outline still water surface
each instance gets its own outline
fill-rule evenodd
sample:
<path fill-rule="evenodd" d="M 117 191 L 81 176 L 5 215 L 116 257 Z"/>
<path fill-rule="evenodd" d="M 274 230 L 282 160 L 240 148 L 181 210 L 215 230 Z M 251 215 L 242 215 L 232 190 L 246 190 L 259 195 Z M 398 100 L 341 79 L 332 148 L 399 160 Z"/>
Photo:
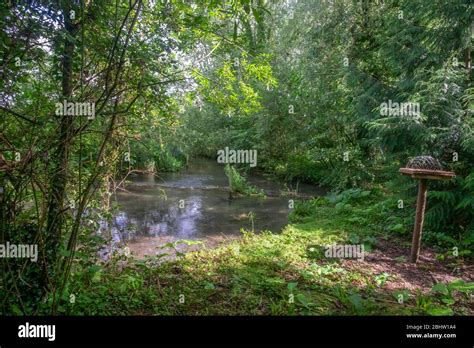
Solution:
<path fill-rule="evenodd" d="M 224 173 L 224 166 L 215 161 L 204 159 L 196 159 L 183 171 L 172 173 L 162 173 L 157 176 L 151 175 L 140 175 L 130 176 L 126 191 L 119 191 L 115 197 L 119 207 L 118 211 L 110 223 L 102 223 L 101 233 L 109 236 L 113 245 L 128 246 L 132 253 L 138 257 L 164 252 L 157 248 L 162 244 L 182 239 L 203 241 L 206 247 L 213 247 L 227 240 L 241 236 L 241 228 L 258 232 L 266 229 L 278 234 L 287 223 L 289 210 L 289 197 L 282 196 L 280 191 L 285 191 L 285 185 L 278 183 L 258 174 L 252 174 L 247 177 L 247 182 L 269 194 L 266 198 L 256 197 L 230 197 L 227 178 Z M 298 192 L 307 196 L 319 196 L 324 192 L 316 186 L 299 184 Z M 192 250 L 197 246 L 187 247 L 183 245 L 183 249 Z M 253 214 L 253 220 L 248 214 Z"/>

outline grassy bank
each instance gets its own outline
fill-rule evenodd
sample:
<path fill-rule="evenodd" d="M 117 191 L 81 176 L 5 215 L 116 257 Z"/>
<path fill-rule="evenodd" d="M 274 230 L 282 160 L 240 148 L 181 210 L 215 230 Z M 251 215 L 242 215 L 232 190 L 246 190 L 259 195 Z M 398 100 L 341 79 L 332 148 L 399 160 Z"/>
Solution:
<path fill-rule="evenodd" d="M 397 200 L 358 190 L 345 197 L 335 196 L 317 199 L 299 204 L 290 216 L 291 222 L 281 234 L 264 233 L 257 235 L 245 232 L 242 239 L 218 247 L 187 254 L 171 262 L 160 263 L 159 256 L 140 261 L 120 258 L 101 266 L 80 261 L 81 268 L 75 270 L 66 300 L 75 295 L 74 304 L 70 300 L 60 309 L 64 313 L 83 315 L 187 315 L 359 315 L 442 314 L 473 315 L 469 306 L 474 287 L 470 261 L 461 257 L 438 257 L 444 252 L 423 246 L 419 264 L 415 266 L 407 262 L 410 245 L 409 236 L 398 236 L 393 229 L 398 223 L 392 212 Z M 364 260 L 344 259 L 345 260 L 325 258 L 323 245 L 334 244 L 364 244 L 366 255 Z"/>

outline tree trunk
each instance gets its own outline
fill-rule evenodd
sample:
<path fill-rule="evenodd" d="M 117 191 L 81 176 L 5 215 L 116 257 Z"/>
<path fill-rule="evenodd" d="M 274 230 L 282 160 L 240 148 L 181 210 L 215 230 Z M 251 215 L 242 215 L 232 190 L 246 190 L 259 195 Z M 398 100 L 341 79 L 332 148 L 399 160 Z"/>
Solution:
<path fill-rule="evenodd" d="M 71 116 L 62 115 L 60 121 L 60 130 L 57 144 L 53 156 L 54 170 L 51 177 L 46 230 L 46 238 L 47 243 L 45 247 L 48 252 L 47 259 L 50 266 L 55 262 L 62 235 L 62 228 L 64 221 L 63 211 L 66 189 L 68 170 L 68 165 L 71 141 L 71 135 L 73 120 Z M 62 61 L 62 96 L 64 100 L 69 100 L 72 94 L 72 77 L 73 57 L 75 48 L 74 37 L 76 31 L 70 17 L 71 4 L 68 0 L 63 2 L 64 25 L 66 31 Z"/>

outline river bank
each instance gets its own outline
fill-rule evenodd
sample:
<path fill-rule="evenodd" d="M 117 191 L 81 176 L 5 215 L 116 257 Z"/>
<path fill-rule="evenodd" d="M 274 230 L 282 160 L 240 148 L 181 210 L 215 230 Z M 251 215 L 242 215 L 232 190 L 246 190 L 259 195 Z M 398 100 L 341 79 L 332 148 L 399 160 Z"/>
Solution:
<path fill-rule="evenodd" d="M 131 260 L 124 269 L 112 261 L 87 273 L 78 273 L 73 276 L 70 291 L 81 296 L 81 301 L 63 308 L 64 313 L 84 315 L 267 315 L 445 315 L 472 315 L 473 265 L 468 259 L 445 258 L 442 262 L 437 256 L 443 252 L 424 246 L 418 266 L 407 263 L 410 242 L 408 236 L 395 237 L 386 227 L 387 213 L 385 208 L 395 202 L 393 197 L 378 194 L 369 196 L 344 208 L 337 207 L 326 198 L 319 198 L 298 206 L 290 217 L 290 224 L 279 234 L 268 232 L 257 234 L 245 232 L 242 238 L 216 248 L 185 254 L 173 261 L 161 263 L 158 257 L 148 257 L 143 260 Z M 319 252 L 320 248 L 335 243 L 364 243 L 367 254 L 363 261 L 350 259 L 327 259 Z"/>

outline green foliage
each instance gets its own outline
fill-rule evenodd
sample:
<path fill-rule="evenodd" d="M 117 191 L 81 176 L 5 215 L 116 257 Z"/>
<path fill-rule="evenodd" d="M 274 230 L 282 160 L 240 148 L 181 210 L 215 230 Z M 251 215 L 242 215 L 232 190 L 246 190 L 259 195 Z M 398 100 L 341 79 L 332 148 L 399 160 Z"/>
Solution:
<path fill-rule="evenodd" d="M 348 204 L 352 202 L 356 202 L 369 196 L 371 192 L 370 191 L 366 191 L 359 189 L 349 189 L 338 193 L 332 193 L 327 196 L 328 201 L 333 204 L 340 204 L 338 203 Z"/>
<path fill-rule="evenodd" d="M 428 211 L 427 216 L 427 220 L 428 228 L 433 231 L 432 235 L 438 234 L 438 240 L 443 240 L 452 246 L 458 245 L 466 249 L 472 249 L 474 245 L 474 173 L 470 173 L 465 179 L 461 177 L 454 178 L 456 184 L 450 191 L 433 190 L 429 192 L 429 198 L 432 205 Z"/>
<path fill-rule="evenodd" d="M 452 315 L 453 311 L 451 307 L 460 300 L 459 296 L 454 296 L 457 294 L 466 298 L 469 299 L 474 290 L 474 283 L 467 283 L 461 280 L 457 280 L 447 284 L 443 283 L 438 283 L 433 286 L 431 291 L 436 297 L 436 299 L 441 303 L 432 305 L 427 309 L 427 313 L 431 315 Z"/>
<path fill-rule="evenodd" d="M 270 56 L 267 54 L 260 54 L 256 56 L 249 62 L 247 53 L 243 52 L 239 56 L 229 57 L 229 60 L 224 60 L 221 66 L 213 70 L 213 77 L 210 78 L 205 76 L 197 70 L 194 71 L 194 77 L 200 86 L 199 91 L 205 97 L 207 101 L 213 104 L 220 110 L 223 115 L 232 116 L 244 116 L 252 114 L 261 110 L 262 106 L 260 102 L 261 97 L 252 85 L 254 83 L 262 83 L 268 87 L 272 87 L 276 86 L 276 81 L 272 75 L 272 70 L 270 64 Z M 217 89 L 212 79 L 218 80 L 218 87 Z"/>
<path fill-rule="evenodd" d="M 376 192 L 363 198 L 358 198 L 349 212 L 334 211 L 334 204 L 323 198 L 299 203 L 296 214 L 298 222 L 290 224 L 281 234 L 266 233 L 261 234 L 245 233 L 243 239 L 232 242 L 215 249 L 204 249 L 164 262 L 162 253 L 139 261 L 118 253 L 106 262 L 96 263 L 87 252 L 78 255 L 79 259 L 74 268 L 61 313 L 76 315 L 121 315 L 128 314 L 151 315 L 178 315 L 183 314 L 210 315 L 249 314 L 262 315 L 398 315 L 402 314 L 433 315 L 466 314 L 473 289 L 472 284 L 461 280 L 433 286 L 432 293 L 424 294 L 403 289 L 390 293 L 385 293 L 388 283 L 396 280 L 398 274 L 383 272 L 369 272 L 366 266 L 348 268 L 343 262 L 327 262 L 322 252 L 325 245 L 344 242 L 347 231 L 353 230 L 353 237 L 361 240 L 382 226 L 385 220 L 372 213 L 366 222 L 354 230 L 353 216 L 364 216 L 362 211 L 357 209 L 376 197 Z M 164 249 L 175 248 L 185 240 L 165 245 Z M 178 294 L 183 294 L 186 300 L 180 304 Z M 70 294 L 76 294 L 76 301 L 71 303 Z M 303 209 L 311 206 L 310 212 Z"/>
<path fill-rule="evenodd" d="M 100 219 L 111 214 L 110 199 L 124 175 L 132 171 L 174 171 L 184 166 L 193 150 L 193 142 L 187 140 L 191 132 L 182 132 L 182 118 L 188 95 L 198 91 L 199 76 L 217 77 L 227 102 L 223 109 L 248 114 L 261 108 L 259 86 L 276 86 L 270 63 L 271 55 L 255 52 L 267 32 L 264 21 L 268 13 L 262 1 L 133 1 L 120 0 L 116 2 L 92 1 L 84 3 L 66 1 L 45 3 L 27 2 L 1 2 L 0 7 L 0 46 L 2 50 L 2 67 L 0 143 L 0 183 L 7 193 L 2 197 L 0 207 L 1 224 L 0 239 L 12 238 L 6 231 L 18 231 L 16 242 L 39 241 L 41 258 L 37 266 L 19 269 L 25 284 L 17 285 L 6 264 L 2 262 L 2 274 L 8 273 L 0 287 L 3 311 L 32 313 L 37 308 L 49 307 L 53 314 L 63 309 L 70 271 L 78 264 L 77 255 L 92 240 Z M 192 75 L 201 60 L 198 53 L 207 48 L 220 46 L 216 53 L 239 57 L 241 64 L 237 70 L 230 64 L 233 60 L 224 58 L 219 66 L 208 74 Z M 94 104 L 95 115 L 56 115 L 56 102 L 71 102 Z M 131 284 L 133 292 L 142 285 L 131 271 L 120 279 L 126 284 Z M 102 273 L 85 267 L 78 271 L 88 281 L 102 277 Z M 201 86 L 207 100 L 213 100 L 215 85 L 207 89 Z M 248 52 L 237 52 L 236 47 L 248 44 L 253 48 Z M 242 25 L 248 28 L 247 34 L 236 32 Z M 19 263 L 12 266 L 14 272 L 18 272 Z M 87 278 L 91 271 L 98 278 Z M 101 307 L 97 303 L 88 303 L 94 308 Z M 27 230 L 25 222 L 31 223 Z"/>
<path fill-rule="evenodd" d="M 368 249 L 376 247 L 378 237 L 407 243 L 413 226 L 415 186 L 411 178 L 400 179 L 398 171 L 411 156 L 430 155 L 439 159 L 444 169 L 457 172 L 454 180 L 430 183 L 423 243 L 437 247 L 438 259 L 455 264 L 471 259 L 474 246 L 474 89 L 472 85 L 472 2 L 465 0 L 316 1 L 312 0 L 284 1 L 244 0 L 216 1 L 120 1 L 115 2 L 89 1 L 80 6 L 79 2 L 5 2 L 0 5 L 0 39 L 2 66 L 0 144 L 1 224 L 0 239 L 18 243 L 40 242 L 42 259 L 35 265 L 15 260 L 2 263 L 1 306 L 3 314 L 228 314 L 463 314 L 473 285 L 460 282 L 435 285 L 431 294 L 396 293 L 411 307 L 393 306 L 393 293 L 387 298 L 380 292 L 392 279 L 389 273 L 367 274 L 359 270 L 351 272 L 338 262 L 323 262 L 322 245 L 337 242 L 363 243 Z M 257 149 L 259 168 L 287 181 L 310 182 L 333 190 L 327 197 L 298 202 L 290 215 L 291 224 L 281 235 L 244 233 L 244 240 L 213 250 L 185 256 L 174 242 L 163 247 L 173 249 L 178 259 L 164 263 L 165 253 L 139 262 L 116 254 L 109 263 L 97 259 L 97 251 L 105 242 L 93 234 L 101 218 L 111 218 L 110 197 L 125 174 L 133 170 L 176 171 L 186 165 L 190 156 L 199 155 L 215 158 L 218 148 Z M 96 103 L 95 119 L 56 116 L 55 103 L 65 100 Z M 225 166 L 231 192 L 263 196 L 260 191 L 248 185 L 236 166 Z M 420 103 L 419 115 L 387 115 L 380 111 L 387 101 Z M 175 294 L 183 293 L 192 300 L 179 307 Z M 67 9 L 73 9 L 78 16 L 67 26 Z M 71 295 L 80 296 L 80 301 L 71 301 Z M 400 198 L 406 207 L 396 207 Z M 402 255 L 395 262 L 404 263 Z"/>
<path fill-rule="evenodd" d="M 264 196 L 264 192 L 253 187 L 247 184 L 245 178 L 239 173 L 235 167 L 228 164 L 225 164 L 224 170 L 229 182 L 229 187 L 232 192 L 240 193 L 246 195 L 253 195 Z"/>
<path fill-rule="evenodd" d="M 204 152 L 211 156 L 220 143 L 238 148 L 256 148 L 259 152 L 259 167 L 288 181 L 299 180 L 316 183 L 337 190 L 360 188 L 393 180 L 399 167 L 404 166 L 410 157 L 428 154 L 440 159 L 444 168 L 456 171 L 456 179 L 448 183 L 431 185 L 427 216 L 426 235 L 428 240 L 444 235 L 463 245 L 464 250 L 472 248 L 473 211 L 472 174 L 474 140 L 472 71 L 467 71 L 465 58 L 473 39 L 467 10 L 473 6 L 464 1 L 438 1 L 432 6 L 426 6 L 424 1 L 390 1 L 379 4 L 337 1 L 332 4 L 302 0 L 290 5 L 276 4 L 268 5 L 273 17 L 266 20 L 274 27 L 273 34 L 265 39 L 265 48 L 260 51 L 272 55 L 272 73 L 279 85 L 262 90 L 261 108 L 254 109 L 243 122 L 238 116 L 214 123 L 224 106 L 219 106 L 213 116 L 203 117 L 201 131 L 194 122 L 190 127 L 202 133 L 214 150 Z M 381 105 L 387 101 L 420 103 L 420 114 L 404 117 L 381 115 Z M 411 222 L 408 217 L 392 216 L 388 230 L 401 234 L 408 234 Z M 236 79 L 236 71 L 227 67 L 229 83 Z M 412 187 L 407 180 L 399 184 L 408 190 Z M 351 23 L 343 27 L 338 23 Z M 339 208 L 351 203 L 343 202 Z"/>

